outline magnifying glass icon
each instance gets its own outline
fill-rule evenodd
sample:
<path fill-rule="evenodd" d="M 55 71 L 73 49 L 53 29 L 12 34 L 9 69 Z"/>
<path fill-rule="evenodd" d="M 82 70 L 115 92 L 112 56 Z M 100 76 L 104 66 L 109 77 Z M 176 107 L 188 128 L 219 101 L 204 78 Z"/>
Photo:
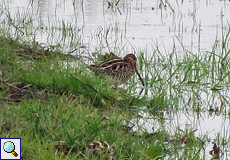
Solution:
<path fill-rule="evenodd" d="M 4 151 L 8 153 L 12 153 L 16 158 L 18 155 L 14 150 L 15 150 L 15 146 L 13 142 L 9 141 L 8 141 L 4 143 L 3 147 Z"/>

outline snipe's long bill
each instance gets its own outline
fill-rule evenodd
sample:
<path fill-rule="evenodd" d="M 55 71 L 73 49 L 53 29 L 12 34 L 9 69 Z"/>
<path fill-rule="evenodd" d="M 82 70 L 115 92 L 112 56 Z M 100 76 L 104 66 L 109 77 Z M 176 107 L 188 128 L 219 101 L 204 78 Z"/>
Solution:
<path fill-rule="evenodd" d="M 96 75 L 100 75 L 104 77 L 108 80 L 110 84 L 115 85 L 123 84 L 124 83 L 128 80 L 130 79 L 134 72 L 136 72 L 143 86 L 145 86 L 145 85 L 136 67 L 136 63 L 137 59 L 135 55 L 133 54 L 129 54 L 122 58 L 116 58 L 105 61 L 98 65 L 91 65 L 87 67 L 89 69 L 93 71 Z"/>

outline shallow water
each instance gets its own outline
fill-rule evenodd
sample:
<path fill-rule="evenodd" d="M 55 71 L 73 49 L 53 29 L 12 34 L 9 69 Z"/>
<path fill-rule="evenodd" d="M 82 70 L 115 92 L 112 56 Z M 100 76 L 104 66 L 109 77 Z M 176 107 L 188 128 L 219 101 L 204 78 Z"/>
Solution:
<path fill-rule="evenodd" d="M 107 1 L 99 0 L 79 0 L 75 1 L 69 0 L 1 0 L 1 10 L 9 10 L 12 17 L 24 18 L 24 22 L 14 21 L 22 31 L 25 26 L 31 30 L 27 31 L 36 34 L 35 40 L 42 44 L 53 46 L 60 44 L 64 47 L 65 52 L 75 51 L 71 53 L 78 55 L 83 53 L 90 54 L 94 52 L 102 52 L 100 53 L 113 52 L 122 56 L 130 52 L 135 53 L 140 51 L 145 52 L 147 57 L 153 56 L 153 51 L 157 46 L 164 56 L 169 56 L 174 46 L 180 50 L 182 46 L 195 54 L 199 54 L 203 51 L 211 51 L 214 43 L 222 41 L 222 34 L 228 32 L 228 24 L 230 20 L 230 1 L 209 0 L 198 1 L 175 1 L 173 0 L 164 2 L 155 0 L 146 0 L 120 1 L 118 5 L 109 6 Z M 211 105 L 212 108 L 221 108 L 221 100 L 220 95 L 224 96 L 226 102 L 229 102 L 229 92 L 224 90 L 219 93 L 214 93 L 209 89 L 198 92 L 195 96 L 197 103 L 207 109 L 198 116 L 190 111 L 182 111 L 172 115 L 165 114 L 166 121 L 170 127 L 167 130 L 171 131 L 178 127 L 184 129 L 188 126 L 192 128 L 197 129 L 196 136 L 206 134 L 213 142 L 218 134 L 224 138 L 229 140 L 230 125 L 228 116 L 220 114 L 211 114 L 207 111 Z M 141 111 L 140 113 L 144 118 L 148 118 L 148 121 L 140 119 L 132 119 L 135 123 L 151 132 L 160 126 L 149 113 Z M 188 90 L 187 92 L 183 92 L 183 97 L 178 105 L 182 106 L 188 103 L 192 93 Z M 207 145 L 207 158 L 211 158 L 208 152 L 213 149 L 211 143 Z M 0 15 L 0 20 L 5 22 L 7 13 Z M 223 158 L 230 158 L 228 151 Z M 229 108 L 228 103 L 224 105 L 228 112 Z M 14 33 L 19 31 L 15 29 L 9 29 Z M 63 31 L 63 25 L 66 29 L 66 32 Z M 51 29 L 53 25 L 56 29 Z M 85 46 L 79 49 L 81 45 Z M 227 150 L 229 146 L 226 146 Z"/>
<path fill-rule="evenodd" d="M 197 52 L 198 48 L 206 51 L 210 51 L 215 41 L 221 41 L 221 37 L 222 31 L 230 19 L 230 12 L 228 12 L 230 5 L 229 1 L 216 1 L 212 0 L 200 1 L 167 1 L 163 4 L 156 0 L 154 1 L 149 0 L 133 1 L 122 1 L 116 6 L 108 8 L 108 2 L 100 0 L 98 1 L 88 0 L 82 1 L 62 0 L 56 0 L 52 1 L 44 0 L 23 0 L 19 1 L 15 0 L 3 0 L 1 4 L 10 10 L 12 17 L 13 17 L 19 13 L 34 14 L 34 27 L 41 25 L 41 21 L 46 26 L 53 26 L 61 27 L 62 22 L 69 23 L 76 27 L 74 32 L 80 36 L 85 43 L 89 43 L 89 50 L 93 52 L 97 50 L 103 49 L 104 52 L 112 51 L 116 53 L 116 47 L 121 47 L 125 46 L 125 50 L 119 54 L 123 55 L 127 52 L 133 52 L 133 48 L 138 50 L 140 49 L 146 51 L 150 56 L 154 45 L 158 45 L 164 52 L 166 54 L 171 51 L 175 43 L 176 46 L 180 47 L 180 43 L 178 42 L 177 37 L 183 44 L 183 46 L 187 47 L 190 51 Z M 36 40 L 42 43 L 48 43 L 51 45 L 48 41 L 50 35 L 38 31 Z M 106 31 L 109 31 L 108 38 L 109 47 L 107 46 L 103 37 L 106 33 Z M 56 38 L 60 38 L 60 34 L 56 32 Z M 55 41 L 51 43 L 54 45 Z"/>
<path fill-rule="evenodd" d="M 165 120 L 163 125 L 160 123 L 158 118 L 147 112 L 145 106 L 142 111 L 139 112 L 138 117 L 131 120 L 131 126 L 133 132 L 137 132 L 141 134 L 144 131 L 155 134 L 165 130 L 171 135 L 178 134 L 178 129 L 180 130 L 180 134 L 185 134 L 193 131 L 195 136 L 199 137 L 206 136 L 205 145 L 205 155 L 206 159 L 210 159 L 213 157 L 208 153 L 213 149 L 214 141 L 215 143 L 222 137 L 226 137 L 224 138 L 229 139 L 230 132 L 229 128 L 230 122 L 229 118 L 224 118 L 224 116 L 210 112 L 195 113 L 190 111 L 185 112 L 181 111 L 170 115 L 166 112 L 162 113 Z M 226 159 L 230 157 L 230 142 L 224 146 L 221 150 L 223 154 L 220 159 Z M 172 136 L 166 140 L 179 141 L 176 139 Z M 180 147 L 184 148 L 183 147 L 182 143 Z"/>

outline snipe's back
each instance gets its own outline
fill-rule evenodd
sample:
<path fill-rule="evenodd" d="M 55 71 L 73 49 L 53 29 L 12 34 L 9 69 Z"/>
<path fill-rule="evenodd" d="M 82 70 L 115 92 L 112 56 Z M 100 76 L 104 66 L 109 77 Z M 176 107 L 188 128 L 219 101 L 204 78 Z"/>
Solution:
<path fill-rule="evenodd" d="M 134 54 L 129 54 L 122 58 L 116 58 L 105 61 L 98 65 L 91 65 L 86 68 L 88 68 L 94 72 L 95 72 L 96 75 L 100 75 L 104 77 L 108 80 L 110 84 L 115 85 L 123 84 L 124 83 L 131 78 L 136 69 L 136 61 L 137 59 Z"/>

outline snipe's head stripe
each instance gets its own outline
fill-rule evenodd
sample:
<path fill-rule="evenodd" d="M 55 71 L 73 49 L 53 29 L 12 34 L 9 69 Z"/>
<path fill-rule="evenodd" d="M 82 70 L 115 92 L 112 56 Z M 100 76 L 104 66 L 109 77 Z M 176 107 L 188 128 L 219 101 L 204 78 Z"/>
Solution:
<path fill-rule="evenodd" d="M 129 54 L 125 56 L 124 59 L 125 61 L 129 61 L 135 69 L 136 67 L 136 61 L 137 59 L 135 55 L 133 54 Z"/>

